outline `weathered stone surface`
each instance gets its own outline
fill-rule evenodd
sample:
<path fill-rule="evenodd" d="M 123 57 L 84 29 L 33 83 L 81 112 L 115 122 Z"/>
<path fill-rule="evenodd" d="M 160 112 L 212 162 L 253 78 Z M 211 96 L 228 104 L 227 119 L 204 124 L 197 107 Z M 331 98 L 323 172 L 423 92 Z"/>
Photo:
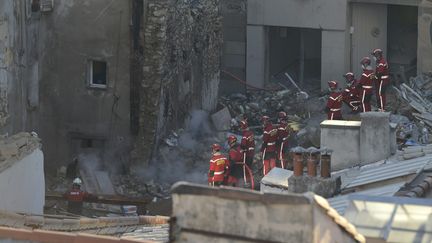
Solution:
<path fill-rule="evenodd" d="M 145 26 L 143 32 L 144 36 L 143 67 L 143 79 L 140 87 L 139 130 L 135 149 L 133 153 L 135 162 L 143 164 L 147 164 L 156 150 L 160 141 L 169 130 L 179 125 L 185 120 L 192 109 L 201 109 L 210 112 L 216 107 L 219 79 L 220 53 L 222 42 L 221 19 L 219 11 L 219 1 L 215 0 L 194 1 L 188 0 L 183 1 L 165 0 L 150 0 L 146 8 L 148 17 L 144 20 Z"/>

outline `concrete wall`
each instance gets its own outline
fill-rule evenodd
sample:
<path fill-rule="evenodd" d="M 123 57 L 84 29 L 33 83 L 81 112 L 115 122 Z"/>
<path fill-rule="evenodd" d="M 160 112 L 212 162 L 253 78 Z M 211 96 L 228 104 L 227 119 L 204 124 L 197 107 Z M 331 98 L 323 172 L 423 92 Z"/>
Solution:
<path fill-rule="evenodd" d="M 256 87 L 263 87 L 267 76 L 266 70 L 268 63 L 267 57 L 268 45 L 268 31 L 265 26 L 261 26 L 247 25 L 247 44 L 246 79 L 249 84 Z"/>
<path fill-rule="evenodd" d="M 395 129 L 391 129 L 389 121 L 389 113 L 374 112 L 361 113 L 361 122 L 355 121 L 334 121 L 326 120 L 321 123 L 321 148 L 328 148 L 333 150 L 331 161 L 332 170 L 339 170 L 361 164 L 366 164 L 379 161 L 388 158 L 394 151 L 396 142 Z"/>
<path fill-rule="evenodd" d="M 221 13 L 223 18 L 222 22 L 223 26 L 223 50 L 221 62 L 221 69 L 231 73 L 244 81 L 246 78 L 246 32 L 247 10 L 247 0 L 220 0 L 221 8 Z M 245 85 L 237 81 L 226 74 L 222 73 L 219 91 L 220 94 L 228 94 L 236 92 L 245 92 Z"/>
<path fill-rule="evenodd" d="M 82 139 L 94 139 L 93 146 L 97 146 L 106 156 L 108 162 L 118 162 L 121 153 L 127 155 L 131 137 L 129 129 L 130 125 L 129 83 L 130 15 L 129 1 L 115 1 L 109 2 L 102 0 L 69 1 L 58 0 L 54 2 L 54 11 L 42 14 L 40 32 L 44 39 L 45 47 L 41 53 L 40 110 L 39 122 L 40 126 L 40 135 L 44 142 L 47 163 L 60 165 L 70 162 L 73 156 L 80 152 Z M 98 60 L 107 62 L 107 88 L 93 88 L 89 86 L 89 64 L 91 60 Z"/>
<path fill-rule="evenodd" d="M 428 0 L 423 0 L 419 6 L 418 15 L 419 15 L 418 22 L 418 39 L 417 62 L 417 72 L 419 73 L 432 71 L 432 31 L 431 27 L 432 21 L 432 1 Z"/>
<path fill-rule="evenodd" d="M 0 210 L 38 214 L 43 214 L 43 208 L 45 201 L 44 157 L 42 152 L 39 148 L 29 154 L 13 162 L 7 160 L 6 162 L 11 163 L 11 166 L 0 171 L 0 194 L 2 195 L 0 198 Z M 0 164 L 5 163 L 5 162 L 0 162 Z"/>
<path fill-rule="evenodd" d="M 208 188 L 210 187 L 177 184 L 173 188 L 173 222 L 171 230 L 173 242 L 294 242 L 298 243 L 315 242 L 354 242 L 350 235 L 344 231 L 329 217 L 324 214 L 320 215 L 314 208 L 319 206 L 306 196 L 295 194 L 284 195 L 272 194 L 264 194 L 246 190 L 223 188 Z"/>
<path fill-rule="evenodd" d="M 389 157 L 391 153 L 390 138 L 390 132 L 389 119 L 390 113 L 384 112 L 368 112 L 360 114 L 362 122 L 360 130 L 360 156 L 362 164 L 372 163 Z"/>
<path fill-rule="evenodd" d="M 332 170 L 338 170 L 350 167 L 360 162 L 360 122 L 356 121 L 332 121 L 328 120 L 321 123 L 321 140 L 320 142 L 321 148 L 328 148 L 334 150 L 332 154 L 331 160 L 331 164 Z"/>

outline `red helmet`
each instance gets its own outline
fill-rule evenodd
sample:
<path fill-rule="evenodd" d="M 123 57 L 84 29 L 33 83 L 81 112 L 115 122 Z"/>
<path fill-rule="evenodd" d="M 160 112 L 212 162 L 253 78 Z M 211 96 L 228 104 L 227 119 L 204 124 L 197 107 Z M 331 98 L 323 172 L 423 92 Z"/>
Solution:
<path fill-rule="evenodd" d="M 240 128 L 243 129 L 243 130 L 248 128 L 248 124 L 247 120 L 244 120 L 240 121 Z"/>
<path fill-rule="evenodd" d="M 287 118 L 287 113 L 283 111 L 280 111 L 278 114 L 278 118 L 281 120 L 286 120 Z"/>
<path fill-rule="evenodd" d="M 363 65 L 368 66 L 371 64 L 371 59 L 368 57 L 363 57 L 360 63 Z"/>
<path fill-rule="evenodd" d="M 382 56 L 383 52 L 382 49 L 376 48 L 378 49 L 374 49 L 371 54 L 375 56 Z"/>
<path fill-rule="evenodd" d="M 339 86 L 338 85 L 337 81 L 328 81 L 328 85 L 331 89 L 335 89 Z"/>
<path fill-rule="evenodd" d="M 268 116 L 264 115 L 264 117 L 263 115 L 261 119 L 263 123 L 264 124 L 268 123 L 270 118 Z"/>
<path fill-rule="evenodd" d="M 216 151 L 220 151 L 221 150 L 221 146 L 218 144 L 214 144 L 210 147 L 212 147 L 212 150 Z"/>
<path fill-rule="evenodd" d="M 231 134 L 228 138 L 228 144 L 231 146 L 237 142 L 237 140 L 236 136 L 232 135 Z"/>

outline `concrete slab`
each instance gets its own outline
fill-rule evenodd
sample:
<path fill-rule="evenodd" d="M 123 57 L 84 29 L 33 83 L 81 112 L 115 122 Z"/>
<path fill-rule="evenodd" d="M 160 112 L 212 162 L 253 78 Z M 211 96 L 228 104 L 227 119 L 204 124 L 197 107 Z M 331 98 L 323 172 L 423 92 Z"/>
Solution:
<path fill-rule="evenodd" d="M 228 130 L 230 128 L 231 116 L 227 107 L 226 107 L 211 115 L 211 118 L 214 125 L 217 130 L 220 131 Z"/>
<path fill-rule="evenodd" d="M 100 190 L 101 193 L 107 195 L 116 195 L 114 187 L 109 177 L 108 172 L 104 171 L 97 171 L 93 174 L 95 174 L 96 179 L 99 186 Z"/>

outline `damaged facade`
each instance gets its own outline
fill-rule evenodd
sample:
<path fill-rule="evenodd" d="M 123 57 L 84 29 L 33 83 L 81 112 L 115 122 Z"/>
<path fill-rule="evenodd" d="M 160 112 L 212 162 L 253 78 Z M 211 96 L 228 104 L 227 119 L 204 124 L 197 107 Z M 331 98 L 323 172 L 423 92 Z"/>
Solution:
<path fill-rule="evenodd" d="M 371 51 L 376 48 L 381 48 L 386 56 L 395 81 L 431 70 L 430 59 L 431 46 L 430 23 L 430 10 L 432 3 L 427 0 L 404 0 L 398 1 L 376 0 L 333 0 L 324 2 L 320 1 L 248 0 L 247 34 L 247 56 L 246 63 L 247 81 L 254 86 L 263 87 L 266 82 L 283 79 L 283 73 L 287 72 L 302 84 L 310 82 L 316 84 L 321 84 L 321 89 L 326 89 L 328 80 L 341 80 L 343 74 L 352 70 L 356 75 L 360 75 L 361 68 L 359 63 L 362 57 L 369 56 Z"/>
<path fill-rule="evenodd" d="M 159 141 L 169 129 L 179 127 L 192 109 L 212 110 L 216 105 L 219 81 L 219 60 L 222 38 L 219 0 L 177 2 L 172 0 L 160 1 L 73 1 L 55 0 L 46 10 L 31 1 L 15 1 L 1 1 L 0 6 L 0 83 L 1 87 L 0 118 L 2 133 L 14 133 L 24 130 L 35 130 L 43 141 L 47 165 L 65 165 L 83 151 L 92 150 L 101 155 L 102 160 L 115 166 L 128 165 L 132 154 L 133 161 L 145 165 L 156 149 Z"/>

